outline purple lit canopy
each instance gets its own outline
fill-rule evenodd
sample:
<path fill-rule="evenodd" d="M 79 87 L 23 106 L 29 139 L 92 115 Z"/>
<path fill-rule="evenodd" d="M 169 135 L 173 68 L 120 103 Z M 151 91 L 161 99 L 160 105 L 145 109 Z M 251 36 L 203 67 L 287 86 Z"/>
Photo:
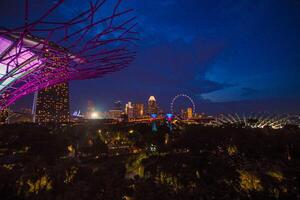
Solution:
<path fill-rule="evenodd" d="M 131 51 L 130 45 L 135 45 L 137 33 L 133 31 L 135 17 L 130 15 L 131 9 L 119 11 L 121 0 L 111 7 L 112 12 L 106 16 L 99 17 L 100 8 L 108 3 L 104 0 L 90 1 L 89 7 L 72 18 L 65 21 L 51 21 L 51 14 L 60 6 L 65 2 L 61 0 L 56 3 L 38 19 L 30 23 L 28 22 L 29 10 L 29 4 L 26 0 L 24 26 L 12 29 L 0 29 L 0 109 L 7 107 L 21 97 L 49 86 L 73 80 L 78 80 L 96 78 L 123 68 L 129 65 L 134 59 L 135 52 Z"/>

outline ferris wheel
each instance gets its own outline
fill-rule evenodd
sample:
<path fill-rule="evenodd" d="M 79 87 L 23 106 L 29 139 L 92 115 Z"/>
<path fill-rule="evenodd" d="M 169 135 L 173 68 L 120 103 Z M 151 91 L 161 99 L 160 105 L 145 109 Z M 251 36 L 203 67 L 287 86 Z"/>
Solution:
<path fill-rule="evenodd" d="M 170 110 L 172 114 L 176 114 L 174 112 L 174 106 L 175 102 L 177 99 L 182 97 L 189 100 L 192 104 L 193 110 L 193 114 L 195 114 L 195 104 L 192 98 L 189 96 L 185 94 L 179 94 L 175 96 L 172 100 Z"/>

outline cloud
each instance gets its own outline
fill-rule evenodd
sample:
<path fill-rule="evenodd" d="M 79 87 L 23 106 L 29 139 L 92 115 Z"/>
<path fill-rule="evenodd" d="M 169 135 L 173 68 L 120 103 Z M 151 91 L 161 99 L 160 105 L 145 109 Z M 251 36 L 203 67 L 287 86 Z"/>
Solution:
<path fill-rule="evenodd" d="M 187 90 L 190 92 L 197 94 L 218 90 L 227 86 L 216 82 L 206 80 L 204 75 L 210 67 L 210 66 L 222 51 L 224 48 L 224 43 L 222 42 L 198 40 L 195 40 L 190 43 L 186 43 L 183 41 L 177 40 L 179 41 L 165 43 L 144 49 L 139 55 L 135 64 L 131 67 L 135 71 L 131 70 L 131 77 L 136 77 L 130 81 L 133 82 L 139 81 L 141 87 L 157 87 L 168 90 L 168 88 L 173 88 L 177 90 Z"/>
<path fill-rule="evenodd" d="M 178 93 L 185 93 L 198 98 L 199 103 L 207 102 L 214 106 L 219 105 L 220 111 L 235 107 L 233 103 L 223 103 L 234 101 L 248 100 L 255 101 L 263 99 L 281 97 L 299 97 L 299 43 L 299 5 L 296 1 L 282 2 L 269 0 L 263 1 L 255 0 L 251 1 L 245 0 L 236 1 L 232 0 L 213 0 L 209 1 L 199 0 L 147 0 L 145 1 L 123 1 L 125 7 L 135 8 L 139 23 L 138 30 L 141 39 L 137 59 L 129 68 L 117 73 L 112 74 L 102 79 L 72 83 L 72 88 L 73 103 L 76 107 L 87 99 L 94 99 L 94 101 L 108 104 L 116 99 L 136 101 L 145 101 L 149 95 L 156 95 L 160 102 L 167 107 L 172 97 Z M 23 13 L 18 11 L 19 0 L 13 0 L 0 4 L 0 19 L 3 26 L 9 24 L 13 25 L 15 18 L 23 17 Z M 81 9 L 82 4 L 74 3 L 72 6 L 76 12 Z M 68 15 L 73 14 L 62 8 L 61 13 Z M 71 2 L 79 2 L 82 0 L 67 0 Z M 257 106 L 252 103 L 246 105 Z M 54 2 L 49 0 L 48 5 Z M 11 10 L 11 6 L 17 8 Z M 31 0 L 35 2 L 40 0 Z M 216 101 L 221 103 L 212 103 Z M 37 7 L 41 5 L 37 3 Z"/>
<path fill-rule="evenodd" d="M 132 101 L 145 102 L 149 95 L 153 95 L 157 97 L 161 106 L 167 110 L 169 107 L 169 103 L 174 96 L 179 93 L 185 93 L 198 99 L 198 95 L 220 90 L 230 86 L 230 85 L 208 80 L 205 78 L 205 74 L 209 69 L 211 65 L 223 51 L 225 44 L 221 41 L 207 41 L 199 39 L 188 43 L 182 40 L 178 40 L 175 42 L 166 42 L 155 45 L 144 47 L 140 49 L 136 61 L 129 68 L 98 80 L 94 80 L 92 85 L 86 86 L 87 82 L 74 83 L 76 88 L 74 96 L 80 96 L 77 91 L 83 91 L 89 95 L 89 92 L 95 94 L 95 101 L 100 101 L 108 102 L 114 99 L 119 99 L 124 101 Z M 99 94 L 92 91 L 105 91 L 105 96 L 96 96 Z"/>
<path fill-rule="evenodd" d="M 297 114 L 300 109 L 299 98 L 269 98 L 265 99 L 247 100 L 225 102 L 215 102 L 203 101 L 197 105 L 197 112 L 203 112 L 212 114 L 227 113 L 241 113 L 239 114 L 256 113 L 267 112 L 273 114 L 280 114 L 284 113 Z"/>
<path fill-rule="evenodd" d="M 244 97 L 250 97 L 254 95 L 258 95 L 256 94 L 260 92 L 260 91 L 256 89 L 246 87 L 242 87 L 244 88 L 241 88 L 241 96 Z"/>

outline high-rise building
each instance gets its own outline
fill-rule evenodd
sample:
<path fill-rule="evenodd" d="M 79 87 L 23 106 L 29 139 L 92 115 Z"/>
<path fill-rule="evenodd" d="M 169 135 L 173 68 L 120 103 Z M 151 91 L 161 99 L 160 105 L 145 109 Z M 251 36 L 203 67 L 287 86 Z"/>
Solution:
<path fill-rule="evenodd" d="M 193 117 L 193 110 L 190 106 L 188 109 L 187 107 L 187 119 L 192 119 Z"/>
<path fill-rule="evenodd" d="M 121 119 L 122 115 L 122 111 L 120 110 L 109 110 L 108 112 L 108 116 L 107 117 L 111 119 Z"/>
<path fill-rule="evenodd" d="M 142 118 L 144 115 L 144 104 L 138 103 L 139 104 L 135 104 L 137 103 L 133 104 L 133 112 L 134 118 Z"/>
<path fill-rule="evenodd" d="M 51 122 L 58 123 L 66 123 L 70 121 L 69 104 L 69 83 L 63 83 L 48 87 L 35 93 L 34 98 L 34 103 L 32 111 L 33 113 L 33 121 L 39 123 L 47 123 Z M 55 50 L 54 52 L 51 48 L 45 50 L 44 57 L 51 62 L 48 63 L 49 67 L 44 69 L 44 73 L 50 72 L 54 68 L 64 68 L 64 66 L 67 66 L 68 59 L 63 57 L 59 56 Z M 54 44 L 50 44 L 57 48 L 61 48 Z"/>
<path fill-rule="evenodd" d="M 182 119 L 186 119 L 187 117 L 187 115 L 186 110 L 182 109 L 181 110 L 181 117 Z"/>
<path fill-rule="evenodd" d="M 186 109 L 181 109 L 181 118 L 184 119 L 192 119 L 194 117 L 193 110 L 191 107 L 189 107 L 185 110 Z"/>
<path fill-rule="evenodd" d="M 156 100 L 154 96 L 150 96 L 148 100 L 148 113 L 149 115 L 154 114 L 158 114 L 158 108 Z"/>
<path fill-rule="evenodd" d="M 35 93 L 34 102 L 33 115 L 34 113 L 34 122 L 41 123 L 47 123 L 51 122 L 58 123 L 66 123 L 70 121 L 69 106 L 69 84 L 67 83 L 64 83 L 56 85 L 44 89 L 40 91 Z"/>
<path fill-rule="evenodd" d="M 133 107 L 131 102 L 128 102 L 125 106 L 125 112 L 127 115 L 129 119 L 134 118 L 134 112 Z"/>
<path fill-rule="evenodd" d="M 125 104 L 125 113 L 128 114 L 129 108 L 132 107 L 131 102 L 127 102 L 129 103 Z"/>
<path fill-rule="evenodd" d="M 114 103 L 114 110 L 121 110 L 122 112 L 122 105 L 121 101 L 117 101 L 115 102 Z"/>

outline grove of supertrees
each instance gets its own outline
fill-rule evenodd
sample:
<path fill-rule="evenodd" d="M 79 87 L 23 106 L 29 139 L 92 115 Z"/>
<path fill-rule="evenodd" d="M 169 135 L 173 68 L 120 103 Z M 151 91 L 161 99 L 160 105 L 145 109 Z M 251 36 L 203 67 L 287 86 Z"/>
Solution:
<path fill-rule="evenodd" d="M 122 0 L 109 1 L 105 0 L 90 0 L 82 1 L 78 6 L 81 12 L 69 12 L 62 17 L 57 14 L 59 9 L 66 8 L 68 4 L 68 0 L 64 0 L 52 1 L 51 6 L 42 11 L 32 9 L 38 2 L 39 6 L 43 3 L 30 0 L 19 2 L 24 8 L 24 18 L 20 26 L 0 29 L 0 111 L 13 103 L 21 97 L 50 86 L 74 80 L 80 80 L 96 78 L 116 71 L 128 66 L 135 59 L 135 53 L 132 49 L 136 46 L 137 37 L 138 33 L 135 31 L 136 23 L 136 18 L 133 14 L 133 9 L 121 9 Z M 41 13 L 41 15 L 37 17 L 37 13 Z"/>

